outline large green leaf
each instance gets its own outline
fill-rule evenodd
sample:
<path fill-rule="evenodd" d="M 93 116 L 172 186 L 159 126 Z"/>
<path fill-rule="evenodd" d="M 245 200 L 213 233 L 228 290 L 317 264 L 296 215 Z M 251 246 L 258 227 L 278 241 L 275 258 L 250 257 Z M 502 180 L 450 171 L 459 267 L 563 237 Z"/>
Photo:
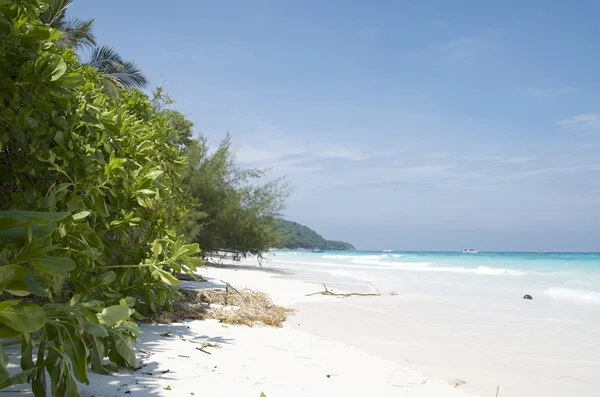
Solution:
<path fill-rule="evenodd" d="M 10 229 L 4 230 L 0 230 L 0 237 L 8 238 L 17 242 L 23 242 L 32 236 L 37 238 L 42 239 L 52 234 L 56 230 L 58 226 L 54 221 L 50 223 L 45 225 L 40 225 L 34 224 L 30 226 L 27 224 L 24 226 L 18 226 Z M 29 230 L 31 232 L 31 236 L 28 235 Z"/>
<path fill-rule="evenodd" d="M 156 272 L 164 283 L 172 286 L 178 286 L 180 282 L 177 278 L 170 273 L 166 271 L 159 268 L 156 268 Z"/>
<path fill-rule="evenodd" d="M 5 289 L 9 285 L 19 280 L 20 280 L 24 277 L 29 274 L 29 270 L 22 266 L 18 265 L 8 265 L 0 267 L 0 291 Z"/>
<path fill-rule="evenodd" d="M 90 356 L 91 366 L 94 371 L 100 374 L 107 375 L 111 373 L 105 367 L 103 363 L 104 358 L 105 354 L 105 348 L 101 340 L 96 337 L 92 337 L 91 342 L 90 352 Z"/>
<path fill-rule="evenodd" d="M 119 332 L 113 332 L 112 334 L 115 347 L 119 354 L 131 368 L 136 368 L 138 364 L 133 350 L 133 346 L 131 338 Z"/>
<path fill-rule="evenodd" d="M 174 256 L 174 258 L 177 258 L 183 256 L 188 256 L 196 253 L 200 251 L 199 247 L 200 246 L 196 243 L 192 244 L 189 244 L 181 246 L 177 251 Z"/>
<path fill-rule="evenodd" d="M 69 331 L 65 329 L 63 336 L 65 343 L 65 350 L 71 361 L 73 372 L 77 380 L 82 383 L 89 384 L 86 367 L 87 367 L 87 349 L 79 334 L 73 334 Z"/>
<path fill-rule="evenodd" d="M 86 321 L 84 325 L 84 330 L 91 335 L 98 337 L 108 337 L 108 332 L 104 326 L 100 325 L 100 321 L 98 319 L 96 315 L 86 310 L 84 314 Z"/>
<path fill-rule="evenodd" d="M 6 308 L 0 312 L 0 322 L 13 329 L 20 332 L 35 332 L 42 328 L 46 320 L 45 312 L 41 307 L 36 304 L 21 304 L 19 305 L 11 306 Z"/>
<path fill-rule="evenodd" d="M 26 222 L 31 222 L 43 225 L 53 222 L 59 222 L 71 214 L 64 212 L 48 212 L 26 211 L 0 211 L 0 230 L 7 230 L 18 226 Z"/>
<path fill-rule="evenodd" d="M 76 268 L 76 263 L 71 259 L 67 257 L 44 256 L 43 257 L 31 258 L 29 262 L 34 268 L 44 273 L 56 276 L 67 277 L 70 271 Z"/>
<path fill-rule="evenodd" d="M 49 287 L 50 283 L 46 286 L 42 285 L 39 280 L 35 278 L 30 274 L 17 281 L 12 283 L 5 288 L 6 291 L 14 295 L 19 296 L 27 296 L 33 293 L 34 294 L 40 296 L 47 297 L 49 295 L 45 288 Z"/>
<path fill-rule="evenodd" d="M 96 315 L 100 324 L 105 325 L 113 325 L 120 321 L 125 320 L 129 318 L 131 314 L 131 310 L 129 307 L 122 305 L 115 305 L 104 308 L 102 312 Z"/>

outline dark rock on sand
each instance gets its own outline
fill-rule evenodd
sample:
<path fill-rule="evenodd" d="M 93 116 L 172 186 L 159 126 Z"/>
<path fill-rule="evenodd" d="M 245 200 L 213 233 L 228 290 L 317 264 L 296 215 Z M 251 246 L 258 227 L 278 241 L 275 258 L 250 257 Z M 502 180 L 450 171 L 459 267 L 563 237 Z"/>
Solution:
<path fill-rule="evenodd" d="M 532 300 L 533 299 L 531 295 L 525 294 L 527 295 L 524 295 L 523 299 L 525 299 Z"/>

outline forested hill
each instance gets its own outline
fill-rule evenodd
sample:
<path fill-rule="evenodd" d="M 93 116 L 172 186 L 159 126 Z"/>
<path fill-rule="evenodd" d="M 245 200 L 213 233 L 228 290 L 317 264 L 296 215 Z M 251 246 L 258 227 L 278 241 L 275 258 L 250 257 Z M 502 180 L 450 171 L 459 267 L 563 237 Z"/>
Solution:
<path fill-rule="evenodd" d="M 275 222 L 274 229 L 279 232 L 282 238 L 282 247 L 289 249 L 311 249 L 334 250 L 355 250 L 352 244 L 344 242 L 338 241 L 327 240 L 313 230 L 295 222 L 279 219 Z"/>

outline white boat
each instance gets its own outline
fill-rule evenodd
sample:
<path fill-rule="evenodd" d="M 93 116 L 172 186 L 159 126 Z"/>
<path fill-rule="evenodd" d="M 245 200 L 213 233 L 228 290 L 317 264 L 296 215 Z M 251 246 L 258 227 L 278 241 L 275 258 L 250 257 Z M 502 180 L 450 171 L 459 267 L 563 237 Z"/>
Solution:
<path fill-rule="evenodd" d="M 389 249 L 384 249 L 383 252 L 385 253 L 389 253 L 394 251 L 390 249 Z"/>
<path fill-rule="evenodd" d="M 473 249 L 466 249 L 461 252 L 465 253 L 477 253 L 480 251 Z"/>

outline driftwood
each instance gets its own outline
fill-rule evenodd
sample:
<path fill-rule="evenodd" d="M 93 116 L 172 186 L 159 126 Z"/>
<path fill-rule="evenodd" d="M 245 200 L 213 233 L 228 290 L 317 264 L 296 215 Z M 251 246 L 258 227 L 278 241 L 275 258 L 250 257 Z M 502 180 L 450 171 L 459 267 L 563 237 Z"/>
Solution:
<path fill-rule="evenodd" d="M 333 296 L 343 297 L 356 296 L 381 296 L 381 295 L 379 291 L 373 284 L 369 283 L 377 292 L 378 293 L 335 293 L 329 290 L 325 284 L 323 282 L 324 290 L 325 291 L 321 291 L 313 293 L 307 294 L 306 296 L 322 295 Z"/>

